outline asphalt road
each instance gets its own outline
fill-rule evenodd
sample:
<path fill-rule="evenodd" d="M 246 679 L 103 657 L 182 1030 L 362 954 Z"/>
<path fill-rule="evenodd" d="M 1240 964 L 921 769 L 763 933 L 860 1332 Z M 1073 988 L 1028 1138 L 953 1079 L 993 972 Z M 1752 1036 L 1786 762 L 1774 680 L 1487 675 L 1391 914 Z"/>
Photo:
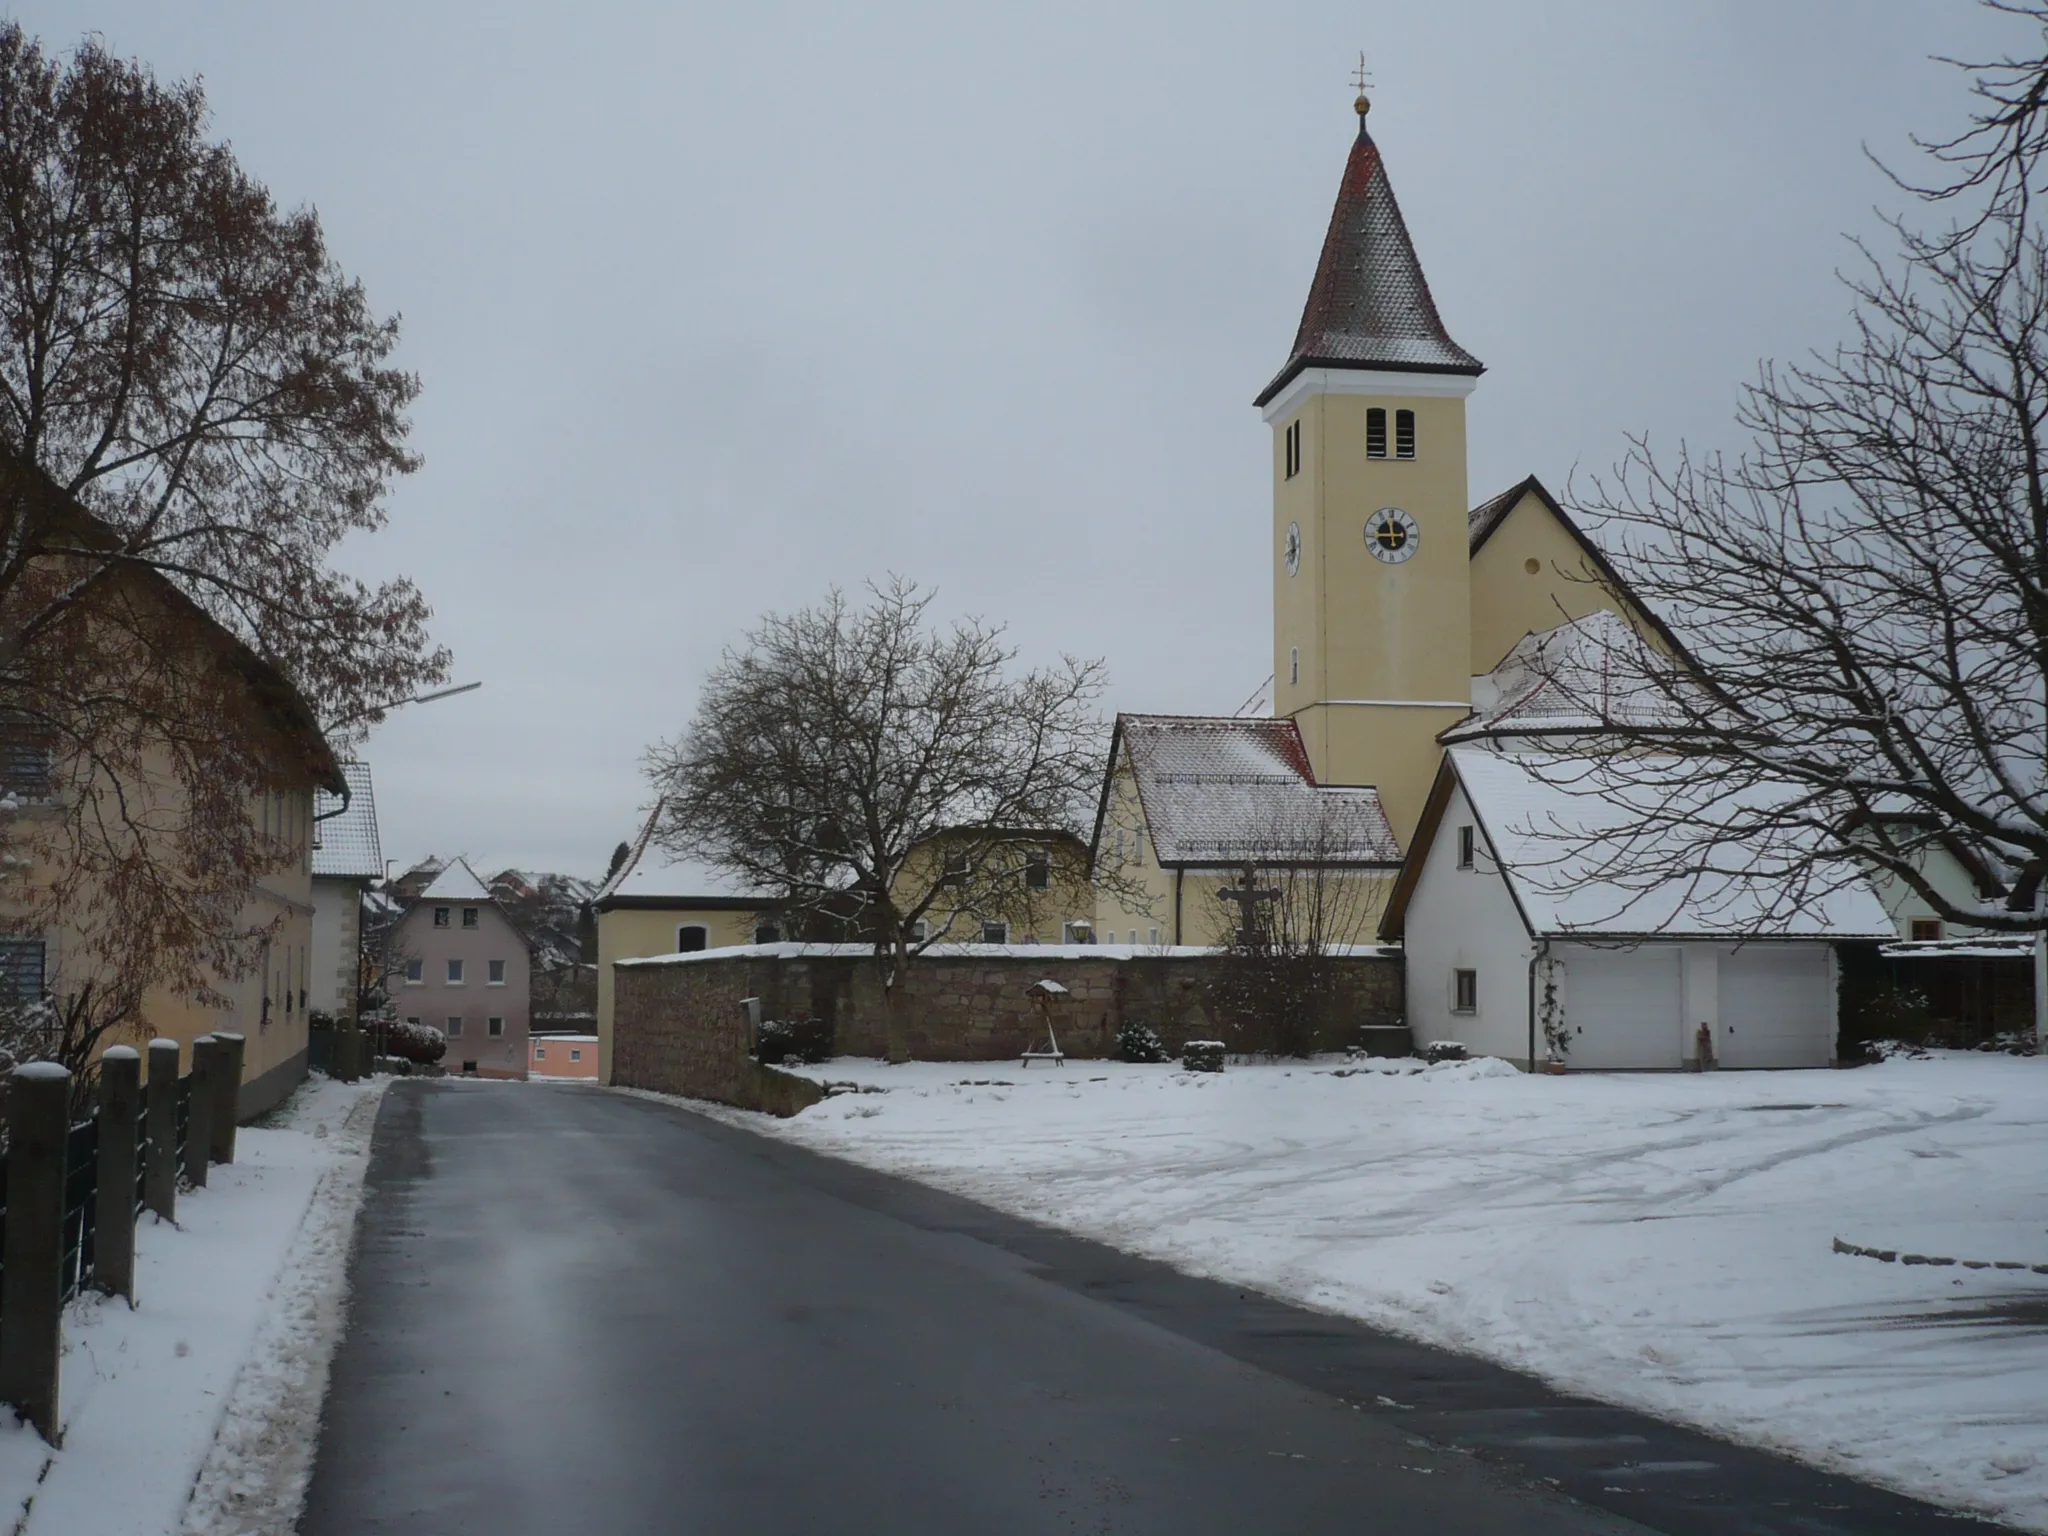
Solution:
<path fill-rule="evenodd" d="M 631 1533 L 1290 1533 L 1516 1533 L 1905 1533 L 1961 1527 L 1930 1509 L 1624 1412 L 1557 1396 L 1529 1379 L 1200 1280 L 661 1104 L 584 1088 L 405 1081 L 383 1101 L 356 1257 L 351 1328 L 339 1352 L 302 1530 L 305 1536 Z"/>

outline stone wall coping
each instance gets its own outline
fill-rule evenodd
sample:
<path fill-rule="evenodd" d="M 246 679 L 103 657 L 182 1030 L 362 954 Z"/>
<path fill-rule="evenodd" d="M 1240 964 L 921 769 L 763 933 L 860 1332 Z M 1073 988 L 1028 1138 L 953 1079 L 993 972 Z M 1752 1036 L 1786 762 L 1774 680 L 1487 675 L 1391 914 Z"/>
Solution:
<path fill-rule="evenodd" d="M 1220 949 L 1196 946 L 947 943 L 934 945 L 913 955 L 913 959 L 972 959 L 1015 962 L 1084 961 L 1215 958 L 1226 952 Z M 614 969 L 663 967 L 748 958 L 759 959 L 874 958 L 874 946 L 856 943 L 808 943 L 792 942 L 734 946 L 614 961 Z M 1368 944 L 1331 947 L 1332 957 L 1398 959 L 1404 953 L 1399 945 Z"/>

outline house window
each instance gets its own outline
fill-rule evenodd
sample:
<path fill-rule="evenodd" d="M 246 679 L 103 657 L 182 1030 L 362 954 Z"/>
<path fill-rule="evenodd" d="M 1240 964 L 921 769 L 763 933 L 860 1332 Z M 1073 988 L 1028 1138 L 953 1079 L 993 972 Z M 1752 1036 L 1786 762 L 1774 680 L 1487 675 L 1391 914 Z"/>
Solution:
<path fill-rule="evenodd" d="M 1474 827 L 1470 825 L 1462 825 L 1458 828 L 1457 845 L 1457 867 L 1461 870 L 1472 870 L 1475 866 L 1475 840 Z"/>
<path fill-rule="evenodd" d="M 546 1047 L 542 1046 L 536 1045 L 533 1054 L 534 1060 L 539 1061 L 543 1061 L 547 1059 Z"/>
<path fill-rule="evenodd" d="M 49 735 L 19 711 L 0 712 L 0 795 L 11 795 L 23 802 L 44 802 L 51 797 L 52 753 Z"/>
<path fill-rule="evenodd" d="M 692 924 L 680 927 L 677 931 L 676 947 L 678 952 L 688 953 L 703 951 L 708 948 L 708 930 L 705 926 Z"/>
<path fill-rule="evenodd" d="M 40 940 L 0 939 L 0 1004 L 18 1004 L 36 1001 L 43 996 L 45 988 L 45 944 Z"/>
<path fill-rule="evenodd" d="M 580 1063 L 581 1059 L 581 1052 L 579 1048 L 572 1048 L 570 1051 L 570 1059 L 571 1063 Z"/>
<path fill-rule="evenodd" d="M 1050 866 L 1049 855 L 1041 852 L 1027 854 L 1024 867 L 1025 885 L 1028 889 L 1045 890 L 1049 888 L 1050 880 Z"/>
<path fill-rule="evenodd" d="M 1291 647 L 1290 652 L 1290 684 L 1299 685 L 1299 652 L 1298 647 Z"/>
<path fill-rule="evenodd" d="M 982 942 L 989 944 L 1007 944 L 1009 939 L 1009 924 L 1005 921 L 991 920 L 982 922 Z"/>
<path fill-rule="evenodd" d="M 1387 413 L 1384 408 L 1369 408 L 1367 414 L 1367 457 L 1374 459 L 1383 459 L 1388 456 Z"/>
<path fill-rule="evenodd" d="M 438 906 L 433 909 L 432 923 L 436 929 L 444 929 L 450 927 L 451 908 L 443 906 Z"/>
<path fill-rule="evenodd" d="M 406 961 L 406 984 L 411 985 L 423 985 L 423 977 L 424 961 L 420 958 L 411 958 Z"/>
<path fill-rule="evenodd" d="M 488 1017 L 487 1022 L 487 1034 L 494 1039 L 504 1036 L 504 1019 L 500 1017 Z"/>
<path fill-rule="evenodd" d="M 489 985 L 499 986 L 506 984 L 506 962 L 502 959 L 492 959 L 487 962 L 487 981 Z"/>
<path fill-rule="evenodd" d="M 461 926 L 465 929 L 476 929 L 478 925 L 478 909 L 474 907 L 466 907 L 462 909 Z"/>
<path fill-rule="evenodd" d="M 782 941 L 781 929 L 776 924 L 758 924 L 754 933 L 754 942 L 758 945 L 778 944 Z"/>
<path fill-rule="evenodd" d="M 1069 921 L 1064 924 L 1063 942 L 1078 945 L 1088 945 L 1094 942 L 1092 923 L 1084 921 Z"/>
<path fill-rule="evenodd" d="M 1160 928 L 1154 927 L 1149 930 L 1148 938 L 1148 942 L 1151 946 L 1156 948 L 1160 945 L 1161 933 Z"/>
<path fill-rule="evenodd" d="M 1412 459 L 1416 457 L 1416 413 L 1410 409 L 1402 409 L 1395 412 L 1395 449 L 1397 458 Z"/>
<path fill-rule="evenodd" d="M 1912 941 L 1939 941 L 1943 936 L 1943 922 L 1938 919 L 1915 918 L 1910 921 L 1909 936 Z"/>
<path fill-rule="evenodd" d="M 1477 1013 L 1477 972 L 1472 969 L 1456 969 L 1453 973 L 1453 996 L 1452 1009 L 1453 1013 L 1470 1014 Z"/>
<path fill-rule="evenodd" d="M 966 852 L 946 853 L 944 858 L 943 875 L 945 882 L 956 886 L 965 884 L 969 871 L 969 860 Z"/>
<path fill-rule="evenodd" d="M 918 920 L 910 925 L 910 941 L 920 944 L 925 943 L 929 935 L 929 924 L 924 920 Z"/>
<path fill-rule="evenodd" d="M 451 986 L 457 986 L 464 984 L 464 961 L 460 959 L 450 959 L 446 962 L 447 984 Z"/>
<path fill-rule="evenodd" d="M 1298 418 L 1286 428 L 1283 436 L 1284 444 L 1284 477 L 1290 480 L 1299 474 L 1301 467 L 1301 422 Z"/>
<path fill-rule="evenodd" d="M 449 1016 L 447 1019 L 446 1034 L 449 1039 L 455 1039 L 461 1037 L 463 1020 L 461 1016 Z"/>
<path fill-rule="evenodd" d="M 415 1026 L 421 1026 L 424 1020 L 419 1016 L 407 1016 L 406 1023 Z"/>

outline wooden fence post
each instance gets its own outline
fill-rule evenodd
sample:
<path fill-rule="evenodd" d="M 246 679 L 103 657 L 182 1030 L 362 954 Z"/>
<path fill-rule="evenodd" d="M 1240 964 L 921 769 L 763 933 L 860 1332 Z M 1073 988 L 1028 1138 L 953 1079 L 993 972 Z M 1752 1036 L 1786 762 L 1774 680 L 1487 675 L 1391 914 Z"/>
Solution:
<path fill-rule="evenodd" d="M 133 1302 L 138 1133 L 141 1091 L 141 1055 L 131 1047 L 116 1046 L 104 1051 L 100 1065 L 98 1155 L 94 1248 L 96 1280 L 101 1290 Z"/>
<path fill-rule="evenodd" d="M 217 1056 L 215 1041 L 211 1035 L 202 1035 L 193 1042 L 190 1078 L 188 1118 L 182 1171 L 188 1185 L 193 1188 L 205 1188 L 211 1144 L 213 1112 L 216 1100 Z"/>
<path fill-rule="evenodd" d="M 181 1046 L 176 1039 L 158 1038 L 150 1041 L 147 1052 L 148 1075 L 147 1082 L 146 1130 L 148 1143 L 144 1184 L 145 1203 L 162 1221 L 175 1221 L 176 1188 L 178 1169 L 176 1140 L 177 1096 Z"/>
<path fill-rule="evenodd" d="M 59 1442 L 60 1421 L 58 1392 L 61 1347 L 63 1216 L 66 1153 L 72 1074 L 51 1061 L 16 1066 L 10 1077 L 7 1114 L 9 1138 L 4 1270 L 0 1270 L 0 1400 L 13 1404 L 53 1446 Z"/>
<path fill-rule="evenodd" d="M 240 1033 L 215 1032 L 216 1052 L 216 1099 L 212 1129 L 210 1156 L 213 1163 L 233 1164 L 239 1112 L 239 1093 L 242 1081 L 245 1039 Z"/>

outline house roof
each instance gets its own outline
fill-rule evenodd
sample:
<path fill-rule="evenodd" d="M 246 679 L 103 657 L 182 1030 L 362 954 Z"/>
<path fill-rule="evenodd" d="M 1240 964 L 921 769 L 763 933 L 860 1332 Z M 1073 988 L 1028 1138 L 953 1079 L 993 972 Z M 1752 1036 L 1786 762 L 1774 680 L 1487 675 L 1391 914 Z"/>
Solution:
<path fill-rule="evenodd" d="M 489 901 L 493 899 L 488 887 L 461 856 L 448 863 L 421 894 L 420 900 L 449 901 Z"/>
<path fill-rule="evenodd" d="M 1112 742 L 1112 764 L 1128 760 L 1158 860 L 1162 865 L 1212 866 L 1254 861 L 1271 863 L 1391 864 L 1399 861 L 1400 847 L 1373 788 L 1318 786 L 1296 723 L 1288 719 L 1119 715 Z"/>
<path fill-rule="evenodd" d="M 317 843 L 312 855 L 311 873 L 315 878 L 382 879 L 385 873 L 370 768 L 367 763 L 351 762 L 340 765 L 347 792 L 345 797 L 322 790 L 316 791 L 315 804 Z"/>
<path fill-rule="evenodd" d="M 104 554 L 110 565 L 187 622 L 213 652 L 220 666 L 238 677 L 288 753 L 316 786 L 339 794 L 345 786 L 338 763 L 310 703 L 278 665 L 260 655 L 210 613 L 158 567 L 145 559 L 123 558 L 125 543 L 119 531 L 89 510 L 34 463 L 11 452 L 0 452 L 0 480 L 9 496 L 22 496 L 51 516 L 51 527 L 76 540 L 75 555 Z M 59 555 L 67 551 L 53 544 L 46 552 Z"/>
<path fill-rule="evenodd" d="M 657 799 L 629 850 L 627 857 L 598 890 L 593 901 L 599 911 L 635 907 L 717 908 L 756 909 L 773 904 L 774 898 L 746 887 L 741 881 L 701 863 L 674 858 L 653 841 L 666 805 L 665 799 Z"/>
<path fill-rule="evenodd" d="M 1474 679 L 1475 712 L 1438 737 L 1448 743 L 1495 737 L 1589 733 L 1606 729 L 1677 730 L 1696 725 L 1712 711 L 1712 702 L 1665 659 L 1660 657 L 1622 617 L 1605 608 L 1547 630 L 1526 636 L 1482 679 Z M 1676 690 L 1698 694 L 1688 705 L 1673 696 Z"/>
<path fill-rule="evenodd" d="M 1287 364 L 1254 402 L 1263 407 L 1305 368 L 1324 367 L 1479 375 L 1484 365 L 1450 338 L 1436 307 L 1393 192 L 1379 148 L 1369 134 L 1361 110 L 1357 136 L 1349 156 L 1315 274 Z"/>
<path fill-rule="evenodd" d="M 1607 866 L 1620 838 L 1638 838 L 1653 808 L 1659 820 L 1694 804 L 1701 819 L 1733 797 L 1750 810 L 1770 804 L 1771 785 L 1731 788 L 1697 759 L 1643 755 L 1626 758 L 1631 781 L 1623 787 L 1611 775 L 1617 760 L 1500 752 L 1474 746 L 1450 747 L 1381 927 L 1382 937 L 1397 936 L 1455 786 L 1462 789 L 1529 932 L 1538 938 L 1893 939 L 1897 929 L 1869 884 L 1855 874 L 1811 888 L 1802 884 L 1799 866 L 1820 834 L 1787 827 L 1767 842 L 1719 848 L 1715 868 L 1665 874 L 1652 856 L 1640 875 L 1622 875 Z"/>

